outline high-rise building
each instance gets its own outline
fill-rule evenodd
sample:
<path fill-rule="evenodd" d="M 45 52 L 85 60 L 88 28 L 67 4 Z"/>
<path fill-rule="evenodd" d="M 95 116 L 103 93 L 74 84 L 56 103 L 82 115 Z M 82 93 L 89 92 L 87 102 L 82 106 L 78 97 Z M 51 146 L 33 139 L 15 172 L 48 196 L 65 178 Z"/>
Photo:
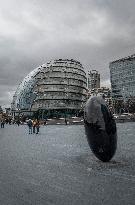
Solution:
<path fill-rule="evenodd" d="M 98 71 L 94 70 L 90 71 L 88 71 L 87 86 L 89 90 L 96 88 L 100 88 L 100 73 L 99 75 Z"/>
<path fill-rule="evenodd" d="M 114 99 L 128 101 L 126 100 L 130 99 L 130 98 L 135 96 L 135 55 L 133 55 L 126 57 L 112 62 L 109 64 L 110 72 L 110 76 L 112 92 L 112 96 Z"/>

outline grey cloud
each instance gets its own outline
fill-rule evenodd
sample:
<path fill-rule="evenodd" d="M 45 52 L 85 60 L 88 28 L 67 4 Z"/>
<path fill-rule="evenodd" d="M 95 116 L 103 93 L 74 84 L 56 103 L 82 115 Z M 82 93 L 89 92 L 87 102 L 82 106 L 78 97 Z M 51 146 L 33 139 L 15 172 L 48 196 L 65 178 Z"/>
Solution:
<path fill-rule="evenodd" d="M 60 58 L 73 58 L 80 61 L 86 69 L 97 69 L 101 73 L 102 83 L 109 82 L 109 62 L 115 59 L 129 55 L 134 53 L 135 41 L 135 28 L 134 24 L 135 14 L 134 15 L 135 4 L 134 0 L 129 1 L 123 0 L 118 0 L 114 1 L 110 0 L 64 0 L 25 0 L 21 1 L 13 0 L 5 0 L 4 2 L 0 0 L 1 5 L 0 10 L 0 22 L 1 26 L 0 31 L 0 104 L 11 104 L 11 96 L 19 84 L 28 73 L 38 66 L 53 59 Z"/>

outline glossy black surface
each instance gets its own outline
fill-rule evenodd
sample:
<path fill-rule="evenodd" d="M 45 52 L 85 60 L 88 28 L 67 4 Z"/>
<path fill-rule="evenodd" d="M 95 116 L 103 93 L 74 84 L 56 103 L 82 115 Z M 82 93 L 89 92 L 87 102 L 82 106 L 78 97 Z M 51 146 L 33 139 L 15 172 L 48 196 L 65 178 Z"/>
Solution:
<path fill-rule="evenodd" d="M 111 160 L 111 159 L 114 155 L 116 151 L 117 145 L 117 134 L 116 125 L 115 121 L 105 105 L 101 105 L 101 110 L 103 114 L 105 125 L 105 130 L 101 129 L 95 122 L 95 124 L 89 123 L 85 121 L 85 131 L 90 148 L 97 158 L 104 162 L 107 162 Z"/>

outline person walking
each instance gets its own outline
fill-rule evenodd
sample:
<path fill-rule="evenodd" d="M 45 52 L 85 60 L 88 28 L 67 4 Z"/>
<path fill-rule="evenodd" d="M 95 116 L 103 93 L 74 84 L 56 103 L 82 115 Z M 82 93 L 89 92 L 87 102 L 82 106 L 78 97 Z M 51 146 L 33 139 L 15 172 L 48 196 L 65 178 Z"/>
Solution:
<path fill-rule="evenodd" d="M 3 118 L 1 120 L 1 128 L 4 128 L 5 122 Z"/>
<path fill-rule="evenodd" d="M 36 124 L 36 120 L 34 119 L 32 123 L 33 127 L 33 133 L 35 133 Z"/>
<path fill-rule="evenodd" d="M 18 127 L 20 124 L 20 120 L 18 119 L 16 123 L 17 123 Z"/>
<path fill-rule="evenodd" d="M 65 117 L 65 125 L 67 125 L 67 119 Z"/>
<path fill-rule="evenodd" d="M 27 123 L 27 124 L 29 128 L 29 134 L 32 134 L 32 120 L 30 118 Z"/>
<path fill-rule="evenodd" d="M 44 125 L 46 125 L 46 118 L 44 121 Z"/>
<path fill-rule="evenodd" d="M 36 134 L 40 133 L 39 132 L 40 124 L 38 119 L 36 122 Z"/>

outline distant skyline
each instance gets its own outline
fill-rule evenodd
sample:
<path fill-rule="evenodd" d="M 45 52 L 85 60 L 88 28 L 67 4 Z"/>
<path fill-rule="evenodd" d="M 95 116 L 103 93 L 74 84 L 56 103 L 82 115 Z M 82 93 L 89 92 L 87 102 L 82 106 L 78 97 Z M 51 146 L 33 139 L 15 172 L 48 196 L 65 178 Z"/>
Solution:
<path fill-rule="evenodd" d="M 13 95 L 19 84 L 24 78 L 30 72 L 37 67 L 51 60 L 60 58 L 69 59 L 74 59 L 82 63 L 83 67 L 87 70 L 97 70 L 101 75 L 101 86 L 110 86 L 109 62 L 131 55 L 135 53 L 135 0 L 117 0 L 50 0 L 25 0 L 21 1 L 15 0 L 0 0 L 0 80 L 0 105 L 3 107 L 9 107 L 11 103 Z"/>

